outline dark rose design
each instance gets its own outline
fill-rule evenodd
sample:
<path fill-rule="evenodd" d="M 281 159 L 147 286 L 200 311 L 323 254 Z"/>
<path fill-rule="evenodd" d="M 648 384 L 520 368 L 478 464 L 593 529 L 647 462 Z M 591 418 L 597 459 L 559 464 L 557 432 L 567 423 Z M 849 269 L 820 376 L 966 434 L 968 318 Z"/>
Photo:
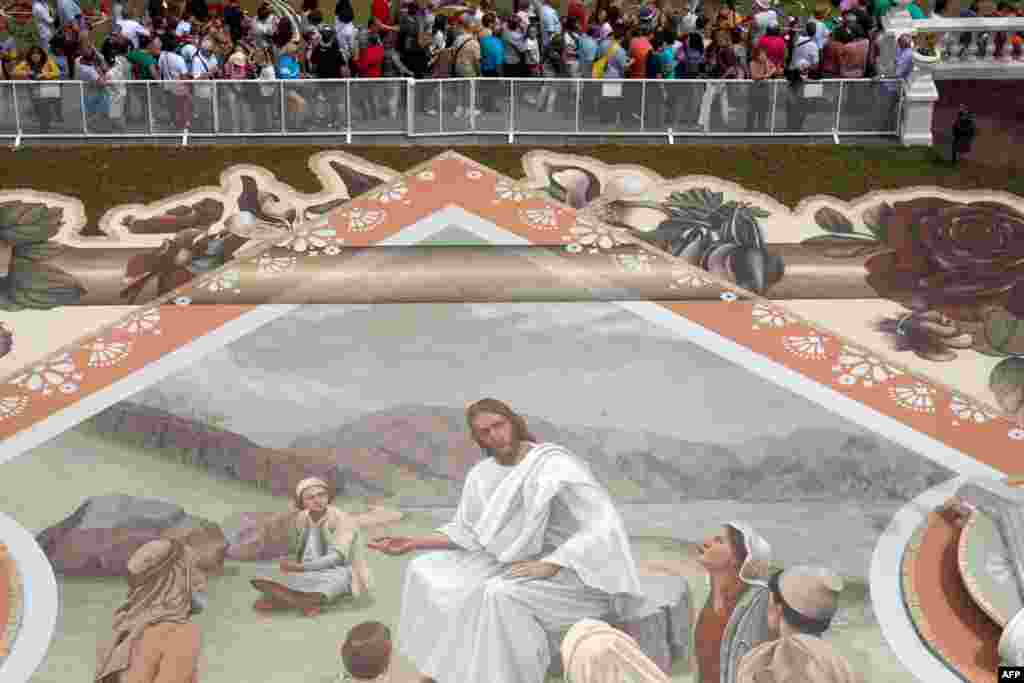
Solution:
<path fill-rule="evenodd" d="M 937 198 L 923 198 L 881 206 L 876 215 L 879 229 L 892 251 L 871 258 L 868 262 L 869 282 L 880 295 L 903 302 L 918 311 L 937 308 L 954 318 L 962 319 L 974 305 L 982 303 L 1010 304 L 1008 294 L 1013 290 L 1020 294 L 1022 288 L 1014 286 L 1024 281 L 1024 214 L 1004 204 L 992 202 L 957 203 Z"/>

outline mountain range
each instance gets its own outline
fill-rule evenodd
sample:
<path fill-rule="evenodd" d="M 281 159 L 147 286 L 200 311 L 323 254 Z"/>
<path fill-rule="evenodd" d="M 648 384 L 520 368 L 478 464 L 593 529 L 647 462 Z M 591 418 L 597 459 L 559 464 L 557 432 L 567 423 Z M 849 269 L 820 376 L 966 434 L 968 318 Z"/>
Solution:
<path fill-rule="evenodd" d="M 905 501 L 952 476 L 951 471 L 882 438 L 835 429 L 800 429 L 784 435 L 757 438 L 737 446 L 690 441 L 647 432 L 558 425 L 537 417 L 525 416 L 536 438 L 560 443 L 587 461 L 596 475 L 621 502 L 667 503 L 700 499 L 736 500 L 749 502 L 819 499 L 855 499 L 861 501 Z M 299 426 L 288 448 L 267 448 L 232 430 L 137 403 L 121 402 L 89 420 L 85 427 L 108 438 L 147 448 L 173 451 L 175 457 L 224 476 L 265 484 L 285 494 L 300 476 L 327 476 L 344 496 L 390 498 L 394 504 L 446 506 L 456 504 L 466 472 L 483 456 L 478 446 L 469 437 L 462 409 L 421 405 L 402 405 L 369 414 L 329 429 L 306 433 Z"/>

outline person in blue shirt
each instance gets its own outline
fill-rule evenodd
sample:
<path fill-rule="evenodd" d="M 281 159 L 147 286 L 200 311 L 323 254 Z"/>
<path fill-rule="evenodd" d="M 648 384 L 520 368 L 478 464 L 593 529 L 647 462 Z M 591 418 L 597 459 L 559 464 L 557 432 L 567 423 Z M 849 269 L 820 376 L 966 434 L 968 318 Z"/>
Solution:
<path fill-rule="evenodd" d="M 306 100 L 294 87 L 290 88 L 283 86 L 286 105 L 288 123 L 287 127 L 293 130 L 301 128 L 308 108 Z M 298 46 L 294 43 L 289 43 L 279 58 L 276 67 L 276 72 L 278 80 L 295 80 L 301 78 L 301 69 L 296 56 Z"/>
<path fill-rule="evenodd" d="M 481 55 L 480 68 L 482 78 L 498 78 L 502 75 L 505 53 L 505 45 L 501 38 L 493 34 L 496 24 L 496 16 L 492 13 L 487 13 L 483 18 L 482 24 L 483 28 L 479 39 Z M 480 92 L 481 108 L 486 113 L 493 113 L 499 110 L 496 96 L 499 91 L 500 84 L 495 84 L 482 83 Z"/>

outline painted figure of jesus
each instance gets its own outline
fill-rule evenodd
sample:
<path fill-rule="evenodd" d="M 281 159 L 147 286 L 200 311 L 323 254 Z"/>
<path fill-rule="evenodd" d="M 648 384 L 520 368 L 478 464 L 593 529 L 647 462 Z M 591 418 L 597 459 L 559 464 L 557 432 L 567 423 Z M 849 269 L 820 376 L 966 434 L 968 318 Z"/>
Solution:
<path fill-rule="evenodd" d="M 544 683 L 551 659 L 548 633 L 564 632 L 584 617 L 611 620 L 627 613 L 641 601 L 638 573 L 623 522 L 608 492 L 595 478 L 586 463 L 559 445 L 536 442 L 523 419 L 501 401 L 484 399 L 468 407 L 467 421 L 473 437 L 488 456 L 468 472 L 454 520 L 426 537 L 387 537 L 375 539 L 368 546 L 390 555 L 427 550 L 410 561 L 405 574 L 397 647 L 424 675 L 440 683 Z"/>

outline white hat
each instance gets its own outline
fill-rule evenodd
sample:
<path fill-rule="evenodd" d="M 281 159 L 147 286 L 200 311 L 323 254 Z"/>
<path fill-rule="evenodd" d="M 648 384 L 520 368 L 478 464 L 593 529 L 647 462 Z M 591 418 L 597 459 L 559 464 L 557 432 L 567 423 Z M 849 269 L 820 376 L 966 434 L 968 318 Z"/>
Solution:
<path fill-rule="evenodd" d="M 812 620 L 824 622 L 831 620 L 838 608 L 839 597 L 845 585 L 841 577 L 828 569 L 804 566 L 795 566 L 784 571 L 778 578 L 779 591 L 786 604 L 802 616 Z"/>
<path fill-rule="evenodd" d="M 764 582 L 771 558 L 771 547 L 765 539 L 754 531 L 753 527 L 747 523 L 739 521 L 731 521 L 724 524 L 740 533 L 743 539 L 746 552 L 746 558 L 739 571 L 740 578 L 748 583 L 760 584 Z"/>

